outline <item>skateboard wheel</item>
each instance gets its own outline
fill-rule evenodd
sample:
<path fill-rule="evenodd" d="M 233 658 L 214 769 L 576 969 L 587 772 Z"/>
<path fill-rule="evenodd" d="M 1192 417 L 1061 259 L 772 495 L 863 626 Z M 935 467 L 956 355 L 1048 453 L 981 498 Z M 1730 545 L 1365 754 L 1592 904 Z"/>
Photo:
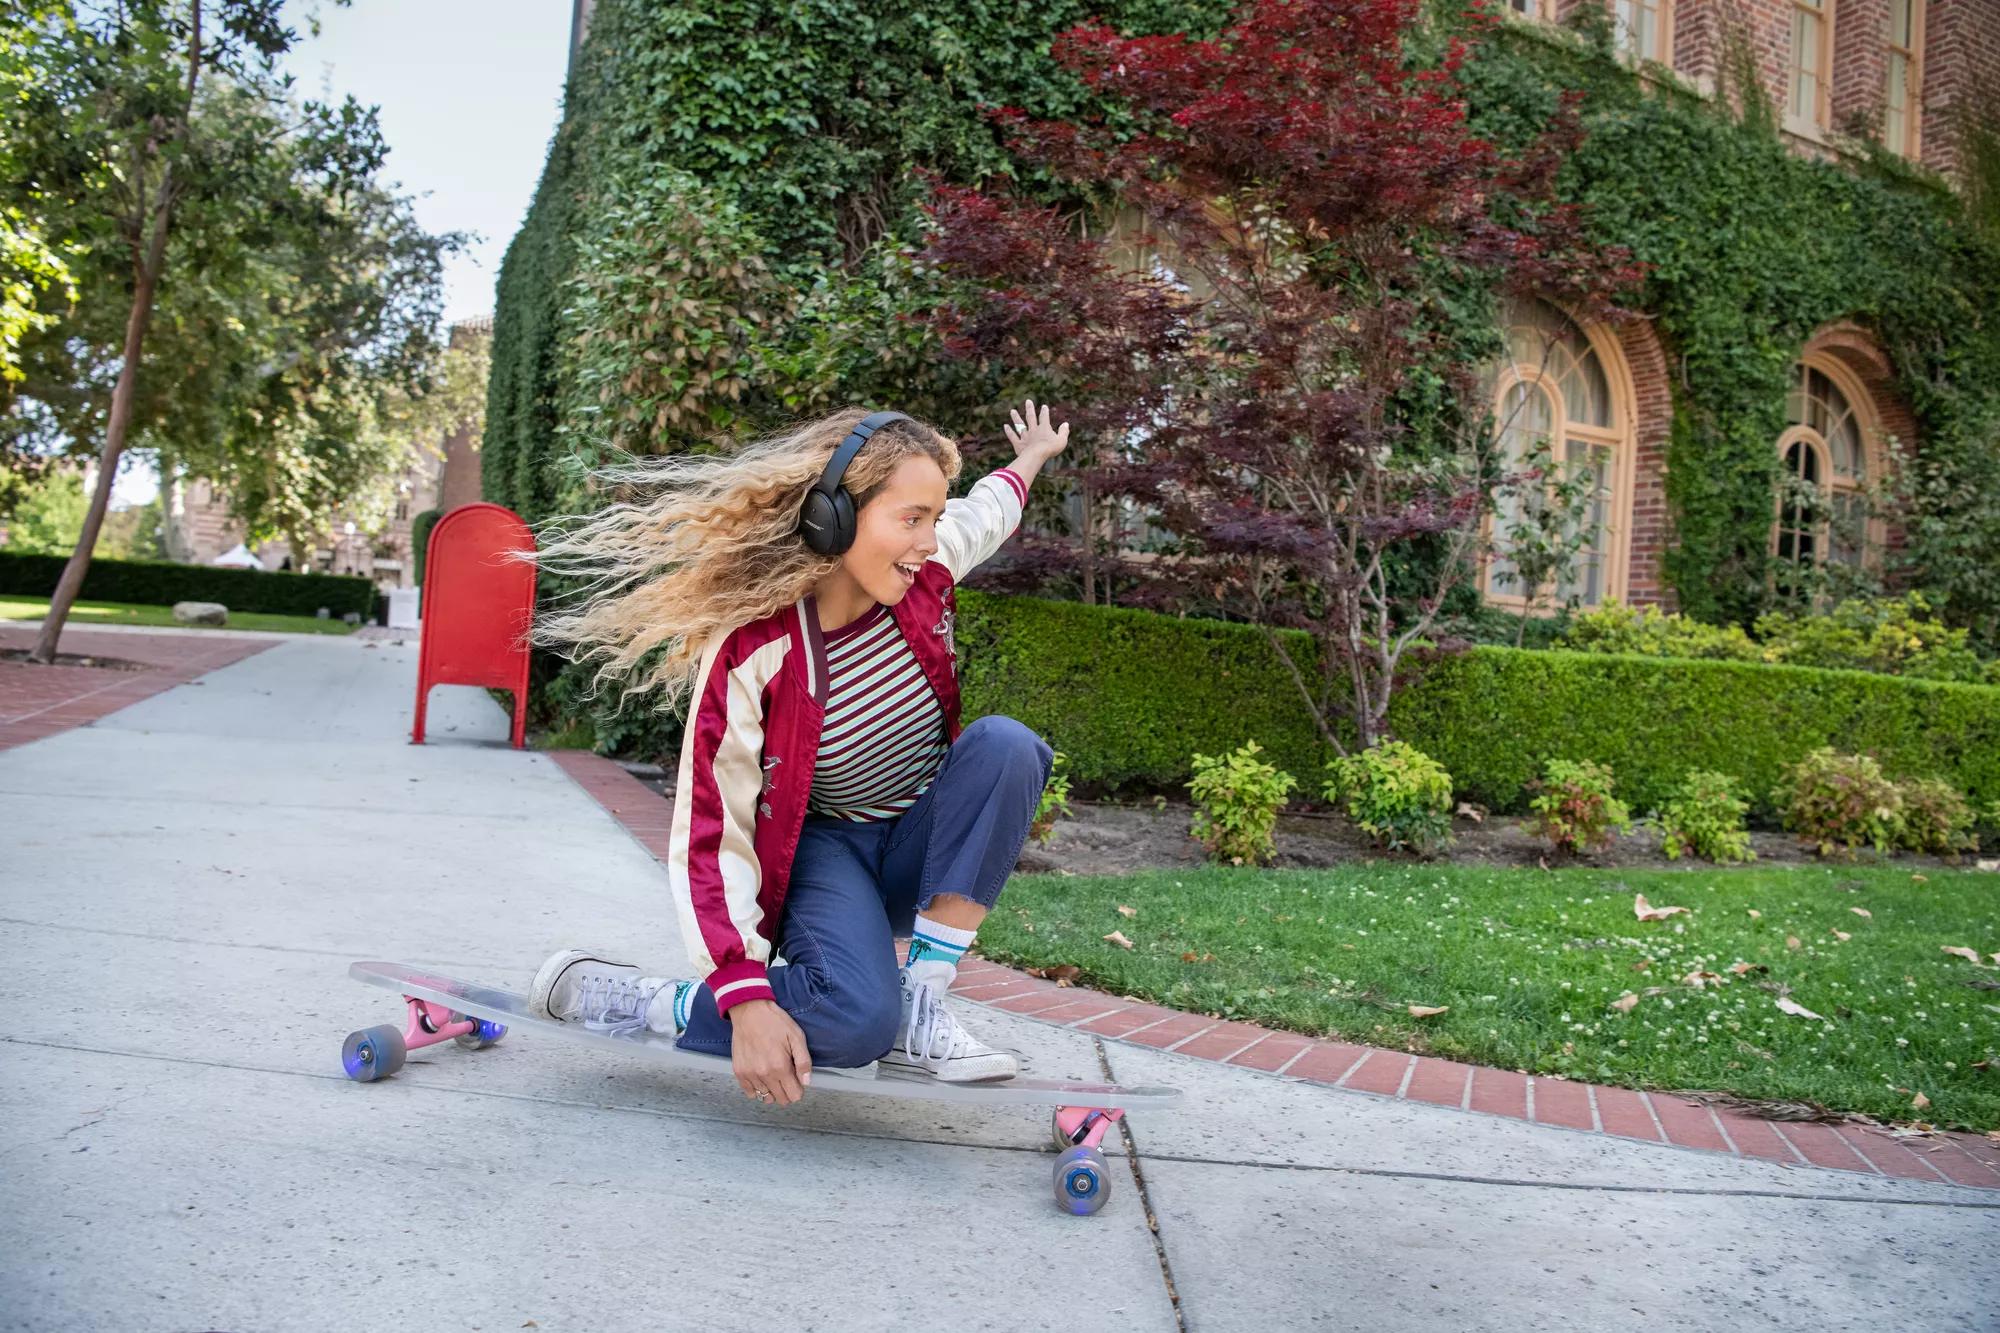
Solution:
<path fill-rule="evenodd" d="M 1086 1146 L 1074 1146 L 1059 1155 L 1054 1174 L 1054 1189 L 1058 1204 L 1065 1212 L 1080 1216 L 1091 1215 L 1100 1210 L 1108 1199 L 1110 1179 L 1104 1156 L 1097 1148 Z"/>
<path fill-rule="evenodd" d="M 350 1033 L 342 1045 L 342 1065 L 349 1077 L 357 1081 L 373 1081 L 393 1074 L 403 1067 L 407 1050 L 402 1031 L 393 1025 L 380 1025 Z"/>
<path fill-rule="evenodd" d="M 499 1040 L 507 1030 L 504 1025 L 483 1019 L 478 1019 L 476 1028 L 454 1038 L 455 1043 L 461 1047 L 475 1050 L 484 1048 Z"/>

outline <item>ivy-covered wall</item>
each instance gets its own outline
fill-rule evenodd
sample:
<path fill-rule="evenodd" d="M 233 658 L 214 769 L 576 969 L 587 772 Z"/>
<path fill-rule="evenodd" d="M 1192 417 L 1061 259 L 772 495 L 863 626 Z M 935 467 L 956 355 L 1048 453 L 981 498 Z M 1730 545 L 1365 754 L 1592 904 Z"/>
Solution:
<path fill-rule="evenodd" d="M 1097 14 L 1126 32 L 1217 32 L 1230 8 L 1210 0 L 1007 6 L 967 0 L 888 8 L 855 0 L 726 0 L 702 6 L 599 0 L 535 202 L 501 269 L 483 463 L 485 495 L 535 519 L 585 503 L 580 470 L 613 450 L 689 450 L 847 402 L 891 403 L 953 423 L 991 402 L 991 387 L 937 357 L 901 315 L 926 308 L 932 282 L 894 243 L 918 238 L 924 169 L 960 180 L 1018 175 L 981 105 L 1017 105 L 1036 118 L 1084 115 L 1100 108 L 1045 55 L 1052 34 Z M 1641 81 L 1611 56 L 1603 23 L 1578 32 L 1511 22 L 1465 71 L 1476 126 L 1503 142 L 1545 121 L 1565 90 L 1581 90 L 1589 136 L 1566 170 L 1566 190 L 1593 210 L 1597 232 L 1651 266 L 1640 305 L 1664 348 L 1673 392 L 1664 481 L 1673 536 L 1662 570 L 1683 609 L 1710 620 L 1747 620 L 1768 601 L 1767 554 L 1788 368 L 1817 329 L 1849 320 L 1878 341 L 1917 429 L 1924 509 L 1908 526 L 1898 575 L 1990 647 L 2000 635 L 2000 243 L 1967 220 L 1955 194 L 1889 159 L 1832 164 L 1794 156 L 1768 127 L 1667 82 Z M 1018 186 L 1058 197 L 1030 174 Z"/>

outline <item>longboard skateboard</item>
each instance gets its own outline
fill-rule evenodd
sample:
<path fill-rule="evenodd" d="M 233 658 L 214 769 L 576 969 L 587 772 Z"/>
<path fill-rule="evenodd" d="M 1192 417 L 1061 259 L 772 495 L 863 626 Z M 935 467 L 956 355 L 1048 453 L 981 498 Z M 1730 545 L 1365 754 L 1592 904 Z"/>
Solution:
<path fill-rule="evenodd" d="M 408 1051 L 451 1040 L 464 1049 L 481 1049 L 499 1040 L 511 1026 L 536 1028 L 709 1073 L 729 1073 L 729 1057 L 682 1050 L 667 1036 L 653 1032 L 611 1033 L 532 1014 L 526 996 L 389 962 L 355 962 L 348 971 L 351 978 L 400 993 L 408 1009 L 404 1027 L 386 1024 L 350 1032 L 342 1045 L 342 1068 L 355 1081 L 371 1082 L 398 1072 Z M 1130 1108 L 1168 1106 L 1182 1097 L 1177 1088 L 1018 1078 L 979 1083 L 947 1083 L 871 1066 L 860 1070 L 815 1066 L 811 1091 L 986 1105 L 1053 1105 L 1051 1132 L 1059 1153 L 1054 1172 L 1055 1196 L 1060 1207 L 1078 1216 L 1096 1213 L 1108 1198 L 1111 1179 L 1101 1147 L 1103 1136 Z"/>

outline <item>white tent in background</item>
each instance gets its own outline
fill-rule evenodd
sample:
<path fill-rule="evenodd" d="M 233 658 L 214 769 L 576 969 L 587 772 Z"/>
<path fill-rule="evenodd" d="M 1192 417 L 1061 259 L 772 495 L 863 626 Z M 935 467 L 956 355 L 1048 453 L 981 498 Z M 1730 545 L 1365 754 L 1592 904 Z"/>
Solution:
<path fill-rule="evenodd" d="M 262 570 L 263 565 L 247 548 L 244 544 L 240 542 L 230 550 L 214 558 L 210 563 L 217 566 L 227 566 Z"/>

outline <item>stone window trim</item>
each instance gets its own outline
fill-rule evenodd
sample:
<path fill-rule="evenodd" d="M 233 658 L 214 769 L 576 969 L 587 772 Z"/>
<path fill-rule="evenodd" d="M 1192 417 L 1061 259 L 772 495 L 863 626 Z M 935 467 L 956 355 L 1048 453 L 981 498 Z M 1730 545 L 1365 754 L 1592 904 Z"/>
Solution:
<path fill-rule="evenodd" d="M 1600 321 L 1585 321 L 1561 303 L 1541 299 L 1540 304 L 1564 318 L 1570 327 L 1579 331 L 1601 368 L 1609 395 L 1610 425 L 1601 427 L 1568 421 L 1557 377 L 1543 373 L 1545 368 L 1507 361 L 1497 370 L 1490 399 L 1498 413 L 1510 390 L 1521 384 L 1533 384 L 1549 394 L 1565 443 L 1572 441 L 1611 450 L 1611 467 L 1601 543 L 1602 581 L 1596 605 L 1628 599 L 1637 459 L 1636 385 L 1619 333 Z M 1527 596 L 1493 588 L 1493 517 L 1486 518 L 1482 534 L 1486 555 L 1481 559 L 1477 585 L 1485 604 L 1519 613 L 1528 607 Z M 1547 593 L 1536 604 L 1549 607 Z"/>
<path fill-rule="evenodd" d="M 1784 479 L 1795 445 L 1810 451 L 1817 487 L 1829 512 L 1843 498 L 1867 502 L 1869 487 L 1884 476 L 1888 463 L 1883 421 L 1873 388 L 1841 358 L 1811 345 L 1792 366 L 1803 393 L 1813 371 L 1825 377 L 1844 400 L 1859 438 L 1860 471 L 1858 476 L 1837 468 L 1830 441 L 1807 422 L 1791 421 L 1777 439 L 1776 450 L 1780 464 L 1780 483 L 1773 497 L 1773 519 L 1767 551 L 1774 561 L 1787 559 L 1779 549 L 1787 532 L 1810 538 L 1812 563 L 1825 564 L 1833 546 L 1830 520 L 1823 517 L 1810 533 L 1786 524 Z M 1860 567 L 1879 570 L 1888 545 L 1888 523 L 1879 515 L 1870 513 L 1863 528 Z"/>

